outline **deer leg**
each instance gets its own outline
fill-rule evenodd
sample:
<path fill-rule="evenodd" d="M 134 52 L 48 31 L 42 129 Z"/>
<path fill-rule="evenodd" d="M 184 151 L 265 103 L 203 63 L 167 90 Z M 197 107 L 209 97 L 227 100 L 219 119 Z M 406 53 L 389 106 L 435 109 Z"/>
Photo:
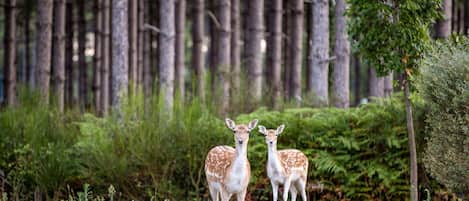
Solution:
<path fill-rule="evenodd" d="M 227 192 L 223 190 L 220 192 L 221 196 L 221 201 L 229 201 L 232 195 L 232 194 Z"/>
<path fill-rule="evenodd" d="M 213 187 L 209 184 L 209 190 L 212 201 L 218 201 L 218 191 Z"/>
<path fill-rule="evenodd" d="M 291 177 L 288 177 L 285 182 L 284 185 L 283 200 L 286 201 L 287 201 L 288 197 L 288 193 L 290 189 L 291 183 Z"/>
<path fill-rule="evenodd" d="M 297 184 L 296 184 L 298 192 L 302 194 L 301 195 L 303 201 L 307 201 L 306 192 L 306 180 L 301 180 L 297 181 Z"/>
<path fill-rule="evenodd" d="M 245 190 L 237 194 L 237 201 L 244 201 L 245 199 L 245 195 L 246 197 L 247 190 Z"/>
<path fill-rule="evenodd" d="M 297 194 L 297 190 L 295 186 L 291 186 L 290 188 L 291 198 L 292 201 L 296 201 Z"/>
<path fill-rule="evenodd" d="M 276 183 L 272 181 L 271 181 L 273 196 L 273 201 L 277 201 L 278 199 L 278 191 L 279 185 Z"/>

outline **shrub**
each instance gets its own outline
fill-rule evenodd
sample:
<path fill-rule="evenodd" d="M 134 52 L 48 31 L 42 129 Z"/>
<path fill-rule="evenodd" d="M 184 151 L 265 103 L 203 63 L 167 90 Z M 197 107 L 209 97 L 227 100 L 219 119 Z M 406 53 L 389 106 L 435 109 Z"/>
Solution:
<path fill-rule="evenodd" d="M 469 195 L 469 39 L 456 37 L 453 42 L 441 42 L 436 44 L 431 53 L 425 59 L 420 79 L 418 79 L 418 88 L 420 93 L 428 105 L 429 109 L 426 120 L 428 124 L 427 130 L 429 134 L 427 147 L 425 153 L 425 166 L 437 180 L 455 192 L 463 194 Z"/>

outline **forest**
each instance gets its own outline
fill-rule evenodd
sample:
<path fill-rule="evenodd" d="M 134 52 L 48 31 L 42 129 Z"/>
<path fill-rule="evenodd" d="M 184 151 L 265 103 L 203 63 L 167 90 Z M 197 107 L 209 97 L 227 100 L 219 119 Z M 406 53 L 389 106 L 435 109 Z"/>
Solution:
<path fill-rule="evenodd" d="M 222 186 L 219 193 L 222 201 L 234 200 L 258 201 L 296 199 L 308 200 L 363 201 L 461 201 L 469 199 L 469 0 L 2 0 L 0 4 L 0 109 L 0 201 L 165 200 L 218 200 L 212 183 Z M 288 182 L 299 169 L 284 161 L 278 163 L 284 177 L 278 190 L 270 165 L 291 149 L 297 149 L 305 157 L 301 167 L 306 167 L 299 183 L 289 186 Z M 232 179 L 245 190 L 231 192 Z M 217 150 L 233 157 L 225 160 Z M 244 178 L 243 183 L 232 178 Z"/>

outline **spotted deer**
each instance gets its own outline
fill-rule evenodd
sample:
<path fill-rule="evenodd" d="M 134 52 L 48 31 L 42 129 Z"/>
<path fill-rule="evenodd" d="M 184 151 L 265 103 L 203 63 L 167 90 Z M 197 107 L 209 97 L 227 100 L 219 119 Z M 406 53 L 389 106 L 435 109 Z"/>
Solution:
<path fill-rule="evenodd" d="M 243 124 L 237 125 L 230 119 L 226 119 L 225 122 L 228 128 L 234 132 L 235 148 L 228 146 L 217 146 L 211 149 L 208 153 L 205 162 L 205 172 L 212 201 L 218 201 L 220 196 L 222 201 L 228 201 L 234 193 L 237 197 L 237 201 L 244 201 L 245 199 L 247 187 L 250 179 L 251 170 L 250 169 L 250 164 L 247 158 L 247 147 L 250 131 L 256 127 L 258 120 L 254 119 L 247 126 Z"/>
<path fill-rule="evenodd" d="M 259 132 L 265 135 L 266 142 L 268 147 L 267 173 L 271 183 L 273 191 L 273 200 L 277 201 L 279 185 L 284 185 L 283 200 L 287 201 L 288 197 L 288 192 L 290 192 L 293 201 L 296 200 L 297 193 L 300 193 L 303 201 L 307 201 L 305 188 L 307 182 L 308 160 L 304 153 L 295 149 L 288 149 L 277 151 L 277 138 L 283 131 L 285 126 L 283 125 L 279 126 L 276 130 L 272 129 L 267 130 L 265 127 L 260 125 L 259 128 Z"/>

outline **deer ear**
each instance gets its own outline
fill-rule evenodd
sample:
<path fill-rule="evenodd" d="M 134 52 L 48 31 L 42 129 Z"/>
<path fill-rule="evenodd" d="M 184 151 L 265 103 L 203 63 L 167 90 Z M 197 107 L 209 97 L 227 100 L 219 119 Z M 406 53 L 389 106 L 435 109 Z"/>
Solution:
<path fill-rule="evenodd" d="M 282 133 L 285 127 L 286 126 L 282 124 L 282 125 L 279 126 L 276 131 L 276 134 L 279 135 Z"/>
<path fill-rule="evenodd" d="M 252 120 L 250 123 L 249 121 L 248 128 L 250 131 L 254 129 L 256 126 L 258 122 L 258 121 L 258 120 L 256 119 Z"/>
<path fill-rule="evenodd" d="M 261 125 L 257 126 L 259 127 L 259 132 L 265 135 L 266 135 L 267 132 L 265 127 Z"/>
<path fill-rule="evenodd" d="M 232 120 L 228 118 L 226 118 L 225 121 L 227 127 L 232 130 L 235 130 L 236 126 L 235 122 Z"/>

